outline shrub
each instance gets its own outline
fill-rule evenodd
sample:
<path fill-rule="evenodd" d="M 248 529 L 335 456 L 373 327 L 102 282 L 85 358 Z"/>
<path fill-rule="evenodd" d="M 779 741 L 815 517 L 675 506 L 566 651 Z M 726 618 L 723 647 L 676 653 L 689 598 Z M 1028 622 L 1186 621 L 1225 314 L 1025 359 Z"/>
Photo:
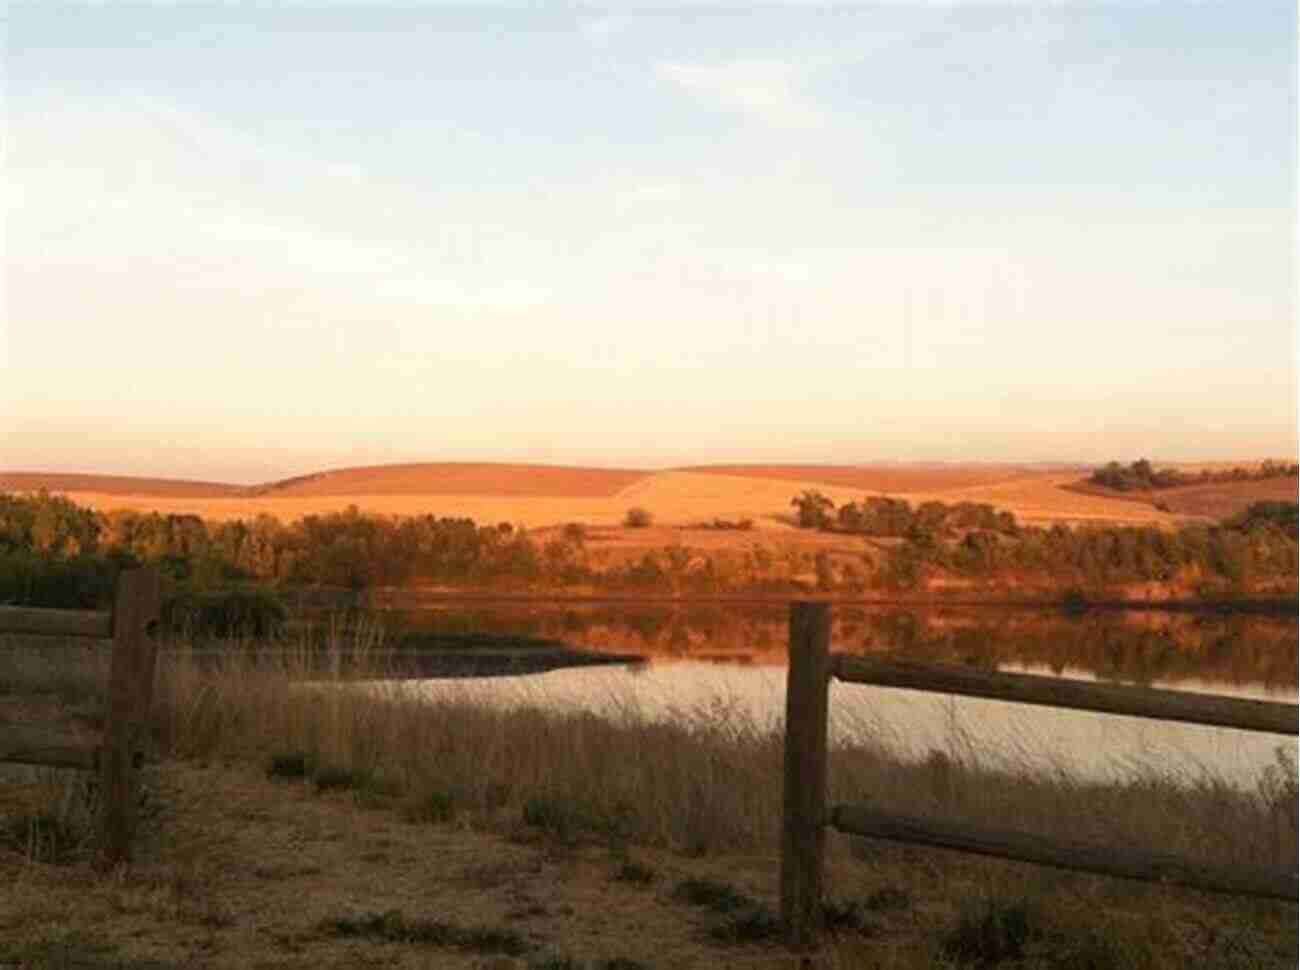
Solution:
<path fill-rule="evenodd" d="M 725 914 L 753 908 L 757 905 L 755 901 L 726 884 L 712 880 L 691 878 L 683 881 L 676 886 L 672 894 L 672 899 Z"/>
<path fill-rule="evenodd" d="M 615 880 L 640 885 L 648 885 L 654 881 L 656 875 L 653 869 L 631 860 L 625 860 L 614 875 Z"/>
<path fill-rule="evenodd" d="M 454 798 L 450 792 L 441 790 L 435 790 L 428 793 L 411 808 L 408 815 L 412 821 L 420 821 L 432 823 L 446 823 L 452 819 L 454 810 Z"/>
<path fill-rule="evenodd" d="M 29 861 L 46 864 L 65 865 L 74 863 L 86 852 L 92 836 L 88 826 L 50 812 L 25 814 L 20 813 L 5 818 L 0 826 L 0 845 L 26 856 Z"/>
<path fill-rule="evenodd" d="M 598 824 L 592 813 L 577 802 L 563 798 L 542 795 L 531 797 L 525 801 L 522 811 L 522 818 L 525 824 L 546 831 L 566 842 L 574 841 L 580 832 L 597 828 Z"/>
<path fill-rule="evenodd" d="M 352 918 L 344 917 L 324 920 L 320 925 L 321 931 L 340 937 L 367 938 L 399 943 L 412 943 L 455 948 L 482 953 L 502 953 L 518 957 L 531 948 L 522 936 L 513 930 L 481 926 L 464 927 L 440 921 L 424 919 L 407 919 L 399 909 L 380 914 L 374 913 Z"/>
<path fill-rule="evenodd" d="M 311 770 L 310 757 L 301 751 L 274 755 L 271 759 L 266 772 L 269 778 L 294 779 L 307 777 Z"/>
<path fill-rule="evenodd" d="M 313 780 L 317 792 L 357 788 L 364 788 L 368 780 L 363 773 L 337 767 L 327 766 L 322 766 L 314 773 Z"/>
<path fill-rule="evenodd" d="M 958 923 L 944 938 L 943 949 L 946 956 L 960 964 L 973 964 L 977 966 L 992 966 L 1006 960 L 1017 960 L 1021 958 L 1030 939 L 1041 932 L 1039 914 L 1027 899 L 1005 901 L 988 898 L 979 904 L 966 907 L 959 916 Z"/>
<path fill-rule="evenodd" d="M 864 901 L 863 905 L 869 910 L 879 912 L 883 911 L 908 909 L 913 903 L 909 892 L 890 886 L 886 886 L 872 892 Z"/>
<path fill-rule="evenodd" d="M 627 510 L 624 519 L 624 526 L 631 528 L 645 528 L 652 524 L 653 518 L 650 512 L 646 509 L 642 507 L 634 507 Z"/>
<path fill-rule="evenodd" d="M 162 607 L 163 624 L 171 631 L 198 637 L 226 638 L 243 636 L 255 638 L 268 638 L 281 634 L 287 617 L 287 610 L 279 598 L 267 591 L 226 590 L 213 592 L 184 591 L 167 598 Z"/>

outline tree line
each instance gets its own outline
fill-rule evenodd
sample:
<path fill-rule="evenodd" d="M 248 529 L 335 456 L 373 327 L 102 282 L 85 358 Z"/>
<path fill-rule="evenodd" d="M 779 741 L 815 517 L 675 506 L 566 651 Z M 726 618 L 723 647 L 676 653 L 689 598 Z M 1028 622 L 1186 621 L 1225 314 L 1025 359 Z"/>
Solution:
<path fill-rule="evenodd" d="M 985 504 L 928 502 L 915 507 L 905 500 L 888 497 L 870 497 L 838 507 L 819 491 L 806 491 L 791 500 L 802 528 L 861 535 L 870 539 L 896 540 L 883 547 L 877 585 L 910 590 L 940 572 L 968 578 L 1049 576 L 1056 586 L 1099 590 L 1119 584 L 1150 581 L 1178 583 L 1194 591 L 1244 591 L 1259 583 L 1293 582 L 1297 574 L 1297 503 L 1273 501 L 1256 502 L 1240 515 L 1219 525 L 1189 524 L 1173 531 L 1151 526 L 1032 527 L 1020 524 L 1012 513 Z"/>
<path fill-rule="evenodd" d="M 1197 473 L 1180 472 L 1172 468 L 1156 469 L 1148 459 L 1142 458 L 1126 466 L 1117 461 L 1112 461 L 1094 471 L 1089 479 L 1091 483 L 1119 491 L 1152 491 L 1190 485 L 1266 480 L 1281 477 L 1295 477 L 1300 474 L 1300 466 L 1267 460 L 1255 468 L 1235 467 L 1231 469 L 1215 471 L 1204 469 Z"/>
<path fill-rule="evenodd" d="M 1188 595 L 1294 589 L 1297 570 L 1297 505 L 1285 502 L 1259 502 L 1231 522 L 1169 530 L 1152 527 L 1030 527 L 986 504 L 926 502 L 915 507 L 901 498 L 871 497 L 839 507 L 816 491 L 792 499 L 802 526 L 862 537 L 861 546 L 817 551 L 774 540 L 706 553 L 675 543 L 614 562 L 605 551 L 587 549 L 587 531 L 578 523 L 540 535 L 508 523 L 484 526 L 464 517 L 368 515 L 354 507 L 284 523 L 268 515 L 215 523 L 196 516 L 129 511 L 95 512 L 58 495 L 0 495 L 0 603 L 73 608 L 102 608 L 110 602 L 117 571 L 134 564 L 159 564 L 172 588 L 191 592 L 244 586 L 369 588 L 431 585 L 467 588 L 572 588 L 699 595 L 738 592 L 785 595 L 807 588 L 849 593 L 926 590 L 948 576 L 1011 588 L 1100 590 L 1135 581 L 1167 581 Z M 202 611 L 205 601 L 191 597 L 185 609 Z"/>

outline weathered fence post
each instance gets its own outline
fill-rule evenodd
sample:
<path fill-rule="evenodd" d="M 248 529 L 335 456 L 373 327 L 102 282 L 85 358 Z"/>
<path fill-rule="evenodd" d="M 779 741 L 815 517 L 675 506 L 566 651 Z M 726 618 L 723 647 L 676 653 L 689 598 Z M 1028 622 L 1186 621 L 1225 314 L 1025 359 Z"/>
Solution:
<path fill-rule="evenodd" d="M 101 799 L 99 866 L 107 869 L 129 860 L 136 821 L 136 755 L 151 705 L 157 650 L 152 630 L 161 616 L 160 576 L 156 567 L 123 571 L 119 576 L 113 618 L 113 649 L 111 661 L 107 721 L 103 746 L 99 754 Z"/>
<path fill-rule="evenodd" d="M 831 609 L 829 603 L 793 602 L 790 613 L 784 761 L 783 825 L 781 853 L 781 917 L 788 946 L 804 948 L 815 944 L 823 924 L 822 885 L 825 844 L 829 678 L 831 671 L 830 651 Z"/>

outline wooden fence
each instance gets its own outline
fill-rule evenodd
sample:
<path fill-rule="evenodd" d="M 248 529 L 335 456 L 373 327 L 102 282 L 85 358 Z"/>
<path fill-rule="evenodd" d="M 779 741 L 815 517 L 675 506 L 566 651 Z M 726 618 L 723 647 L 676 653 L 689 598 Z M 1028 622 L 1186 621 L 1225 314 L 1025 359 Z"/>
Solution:
<path fill-rule="evenodd" d="M 892 815 L 857 805 L 826 807 L 829 681 L 833 677 L 852 682 L 1275 733 L 1297 736 L 1300 719 L 1296 705 L 1147 688 L 1062 680 L 1058 678 L 989 672 L 952 666 L 928 665 L 830 653 L 831 610 L 828 603 L 799 602 L 791 604 L 784 763 L 783 823 L 780 878 L 781 914 L 788 943 L 798 948 L 814 944 L 821 929 L 823 864 L 826 826 L 854 835 L 940 847 L 1057 867 L 1296 902 L 1298 889 L 1297 872 L 1281 869 L 1212 867 L 1171 855 L 1134 852 L 1011 831 L 979 828 L 940 820 Z"/>
<path fill-rule="evenodd" d="M 101 745 L 88 745 L 41 730 L 5 728 L 0 735 L 0 761 L 97 771 L 100 783 L 100 811 L 96 863 L 104 869 L 129 860 L 136 822 L 137 790 L 141 745 L 152 700 L 157 648 L 154 633 L 160 614 L 160 579 L 156 567 L 123 571 L 118 578 L 113 612 L 61 610 L 0 607 L 0 633 L 14 633 L 113 639 L 105 730 Z"/>

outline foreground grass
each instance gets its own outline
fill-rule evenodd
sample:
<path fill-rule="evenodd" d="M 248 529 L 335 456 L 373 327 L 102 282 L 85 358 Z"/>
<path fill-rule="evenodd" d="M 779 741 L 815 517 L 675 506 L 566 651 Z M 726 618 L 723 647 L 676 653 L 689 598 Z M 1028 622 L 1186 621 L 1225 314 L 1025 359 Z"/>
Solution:
<path fill-rule="evenodd" d="M 261 664 L 251 655 L 234 653 L 215 669 L 202 670 L 182 653 L 168 655 L 161 669 L 152 726 L 158 750 L 172 758 L 237 760 L 265 765 L 273 774 L 309 776 L 319 789 L 352 789 L 364 798 L 388 801 L 409 815 L 498 831 L 519 817 L 566 838 L 587 832 L 693 854 L 773 849 L 779 837 L 783 739 L 778 728 L 756 722 L 723 699 L 661 721 L 629 699 L 613 698 L 613 715 L 556 710 L 543 695 L 520 689 L 510 703 L 493 704 L 451 689 L 432 696 L 409 684 L 383 681 L 360 660 L 360 672 L 302 684 L 292 656 Z M 875 725 L 865 724 L 830 754 L 830 802 L 868 802 L 885 810 L 966 820 L 1086 840 L 1179 853 L 1211 864 L 1289 865 L 1297 856 L 1297 791 L 1293 744 L 1279 749 L 1279 760 L 1252 791 L 1242 791 L 1207 772 L 1191 778 L 1140 764 L 1118 783 L 1083 780 L 1060 769 L 1045 774 L 1011 762 L 989 769 L 977 757 L 978 739 L 954 728 L 946 748 L 918 763 L 901 760 L 878 742 Z"/>
<path fill-rule="evenodd" d="M 774 958 L 782 738 L 720 703 L 658 723 L 629 703 L 613 718 L 551 710 L 536 699 L 495 707 L 449 693 L 434 701 L 400 688 L 346 680 L 305 685 L 292 657 L 268 665 L 239 650 L 205 670 L 182 651 L 169 654 L 160 668 L 151 739 L 163 759 L 144 838 L 144 861 L 118 886 L 99 884 L 53 923 L 62 933 L 32 931 L 30 897 L 0 906 L 0 959 L 32 966 L 136 966 L 149 955 L 104 921 L 147 912 L 174 939 L 158 965 L 238 966 L 250 935 L 271 947 L 265 966 L 345 965 L 360 954 L 409 966 L 476 966 L 489 955 L 519 966 L 713 966 Z M 830 835 L 827 966 L 1254 967 L 1296 965 L 1296 907 L 1238 900 Z M 966 737 L 918 765 L 895 760 L 865 733 L 831 756 L 832 801 L 869 801 L 887 808 L 1183 853 L 1208 862 L 1293 863 L 1296 856 L 1296 772 L 1284 757 L 1256 791 L 1242 792 L 1216 780 L 1172 778 L 1148 771 L 1114 786 L 976 766 Z M 89 797 L 71 781 L 44 777 L 25 803 L 5 799 L 0 864 L 19 866 L 29 890 L 74 882 L 56 873 L 84 864 Z M 0 669 L 0 689 L 10 701 L 45 700 L 94 724 L 103 672 L 93 665 L 56 673 L 27 660 Z"/>

